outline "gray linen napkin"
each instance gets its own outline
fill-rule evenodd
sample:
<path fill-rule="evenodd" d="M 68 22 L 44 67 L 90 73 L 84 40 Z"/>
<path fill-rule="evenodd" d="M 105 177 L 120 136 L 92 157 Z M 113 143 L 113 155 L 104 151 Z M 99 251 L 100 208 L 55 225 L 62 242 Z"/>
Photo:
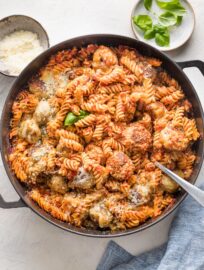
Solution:
<path fill-rule="evenodd" d="M 204 270 L 204 209 L 196 202 L 188 196 L 188 197 L 180 208 L 173 222 L 169 235 L 168 243 L 163 245 L 161 247 L 135 257 L 114 242 L 110 241 L 102 258 L 96 270 Z"/>

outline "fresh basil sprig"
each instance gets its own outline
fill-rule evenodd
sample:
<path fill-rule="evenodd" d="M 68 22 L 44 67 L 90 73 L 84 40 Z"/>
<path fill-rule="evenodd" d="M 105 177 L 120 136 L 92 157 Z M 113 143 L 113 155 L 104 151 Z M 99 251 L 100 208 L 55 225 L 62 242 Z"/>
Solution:
<path fill-rule="evenodd" d="M 135 24 L 143 31 L 144 31 L 144 38 L 148 40 L 148 39 L 152 39 L 155 38 L 156 43 L 160 46 L 168 46 L 170 41 L 170 37 L 169 33 L 168 28 L 162 25 L 152 25 L 152 18 L 147 15 L 138 15 L 133 18 Z"/>
<path fill-rule="evenodd" d="M 169 46 L 170 40 L 170 31 L 173 26 L 178 26 L 182 23 L 183 15 L 184 15 L 186 11 L 184 7 L 180 4 L 179 0 L 170 0 L 166 1 L 160 0 L 156 0 L 157 5 L 162 9 L 165 10 L 164 12 L 159 15 L 158 15 L 154 12 L 151 9 L 153 0 L 144 0 L 143 2 L 144 6 L 148 12 L 148 14 L 152 14 L 153 16 L 158 18 L 157 19 L 158 23 L 154 26 L 152 19 L 149 15 L 145 14 L 138 15 L 133 17 L 133 21 L 135 25 L 141 29 L 144 33 L 144 38 L 148 40 L 151 39 L 155 38 L 155 42 L 160 46 Z"/>
<path fill-rule="evenodd" d="M 84 118 L 88 115 L 89 115 L 89 112 L 81 110 L 80 109 L 80 114 L 78 115 L 73 114 L 75 113 L 69 112 L 65 118 L 64 122 L 64 126 L 70 126 L 77 122 L 78 121 Z"/>

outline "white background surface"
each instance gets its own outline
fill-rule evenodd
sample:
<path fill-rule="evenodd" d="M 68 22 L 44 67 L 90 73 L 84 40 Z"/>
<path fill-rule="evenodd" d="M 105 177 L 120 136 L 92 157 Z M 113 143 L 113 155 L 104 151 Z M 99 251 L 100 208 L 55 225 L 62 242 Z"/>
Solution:
<path fill-rule="evenodd" d="M 107 239 L 97 239 L 78 236 L 61 230 L 48 223 L 26 208 L 20 209 L 0 210 L 0 269 L 3 270 L 48 270 L 62 270 L 66 269 L 71 270 L 94 270 L 109 240 Z M 88 0 L 90 1 L 81 0 L 0 0 L 0 18 L 13 14 L 24 14 L 32 17 L 40 21 L 47 31 L 50 38 L 51 45 L 76 36 L 93 33 L 113 33 L 133 37 L 130 24 L 130 17 L 131 11 L 136 0 Z M 136 235 L 113 239 L 133 254 L 137 254 L 157 246 L 166 241 L 171 217 L 153 227 Z M 203 46 L 204 34 L 204 4 L 203 0 L 193 0 L 192 4 L 195 10 L 196 18 L 196 29 L 191 39 L 185 46 L 169 54 L 176 60 L 186 60 L 197 59 L 204 60 L 204 50 Z M 15 200 L 18 198 L 6 175 L 0 159 L 0 192 L 6 200 Z M 186 70 L 186 72 L 196 88 L 203 105 L 204 105 L 204 90 L 203 92 L 204 79 L 198 70 L 193 68 Z M 12 79 L 5 78 L 0 75 L 0 107 L 1 109 L 12 82 Z M 204 171 L 203 169 L 198 180 L 203 180 Z"/>

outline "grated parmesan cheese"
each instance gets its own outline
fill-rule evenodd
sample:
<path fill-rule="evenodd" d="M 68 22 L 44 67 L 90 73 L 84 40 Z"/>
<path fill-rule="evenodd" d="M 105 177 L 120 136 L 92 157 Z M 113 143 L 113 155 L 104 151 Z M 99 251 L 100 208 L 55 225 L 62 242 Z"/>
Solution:
<path fill-rule="evenodd" d="M 40 44 L 37 34 L 29 31 L 25 31 L 21 30 L 22 31 L 16 31 L 6 36 L 1 40 L 0 41 L 0 66 L 1 70 L 8 71 L 13 75 L 19 75 L 19 74 L 24 68 L 27 64 L 43 51 L 43 47 Z"/>

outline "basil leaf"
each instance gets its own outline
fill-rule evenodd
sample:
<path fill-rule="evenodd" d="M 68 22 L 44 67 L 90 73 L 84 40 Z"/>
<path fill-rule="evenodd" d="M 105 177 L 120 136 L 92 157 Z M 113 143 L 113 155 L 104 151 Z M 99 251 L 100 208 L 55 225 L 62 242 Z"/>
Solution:
<path fill-rule="evenodd" d="M 159 20 L 161 24 L 162 23 L 165 26 L 172 26 L 176 24 L 177 22 L 177 16 L 171 12 L 169 11 L 167 11 L 163 13 L 159 16 Z"/>
<path fill-rule="evenodd" d="M 170 7 L 172 8 L 167 10 L 169 10 L 174 13 L 174 14 L 178 16 L 182 16 L 186 13 L 186 9 L 182 6 L 180 4 L 178 5 L 173 6 L 175 7 Z"/>
<path fill-rule="evenodd" d="M 160 33 L 156 33 L 155 38 L 156 43 L 160 46 L 162 47 L 167 46 L 169 45 L 170 41 L 170 36 L 168 30 L 167 32 L 162 34 Z"/>
<path fill-rule="evenodd" d="M 144 0 L 144 7 L 149 11 L 151 8 L 152 4 L 152 0 Z"/>
<path fill-rule="evenodd" d="M 83 110 L 80 110 L 80 115 L 78 117 L 79 119 L 83 119 L 84 118 L 91 113 L 88 112 Z"/>
<path fill-rule="evenodd" d="M 66 117 L 64 121 L 64 126 L 70 126 L 77 122 L 79 119 L 78 117 L 71 112 L 69 112 Z"/>
<path fill-rule="evenodd" d="M 152 26 L 152 20 L 150 16 L 146 15 L 137 15 L 139 16 L 134 16 L 133 18 L 134 24 L 136 24 L 141 30 L 146 31 L 146 30 L 151 28 Z"/>
<path fill-rule="evenodd" d="M 155 32 L 154 28 L 152 28 L 147 30 L 146 29 L 144 36 L 144 38 L 148 40 L 154 38 L 155 36 Z"/>
<path fill-rule="evenodd" d="M 162 9 L 168 9 L 172 7 L 173 5 L 177 5 L 179 2 L 179 0 L 167 0 L 169 1 L 156 0 L 157 5 Z"/>
<path fill-rule="evenodd" d="M 159 24 L 158 24 L 154 25 L 154 27 L 155 33 L 159 33 L 162 34 L 168 31 L 167 27 L 164 26 Z"/>
<path fill-rule="evenodd" d="M 71 112 L 68 113 L 64 121 L 64 126 L 70 126 L 77 122 L 77 121 L 82 119 L 86 117 L 86 116 L 90 114 L 89 112 L 82 110 L 80 110 L 80 114 L 78 115 L 76 115 Z"/>
<path fill-rule="evenodd" d="M 183 16 L 177 16 L 177 21 L 176 25 L 179 26 L 182 22 Z"/>
<path fill-rule="evenodd" d="M 156 1 L 157 3 L 160 8 L 163 9 L 173 12 L 176 15 L 181 16 L 185 14 L 186 10 L 180 3 L 178 0 L 165 1 L 157 0 Z"/>

